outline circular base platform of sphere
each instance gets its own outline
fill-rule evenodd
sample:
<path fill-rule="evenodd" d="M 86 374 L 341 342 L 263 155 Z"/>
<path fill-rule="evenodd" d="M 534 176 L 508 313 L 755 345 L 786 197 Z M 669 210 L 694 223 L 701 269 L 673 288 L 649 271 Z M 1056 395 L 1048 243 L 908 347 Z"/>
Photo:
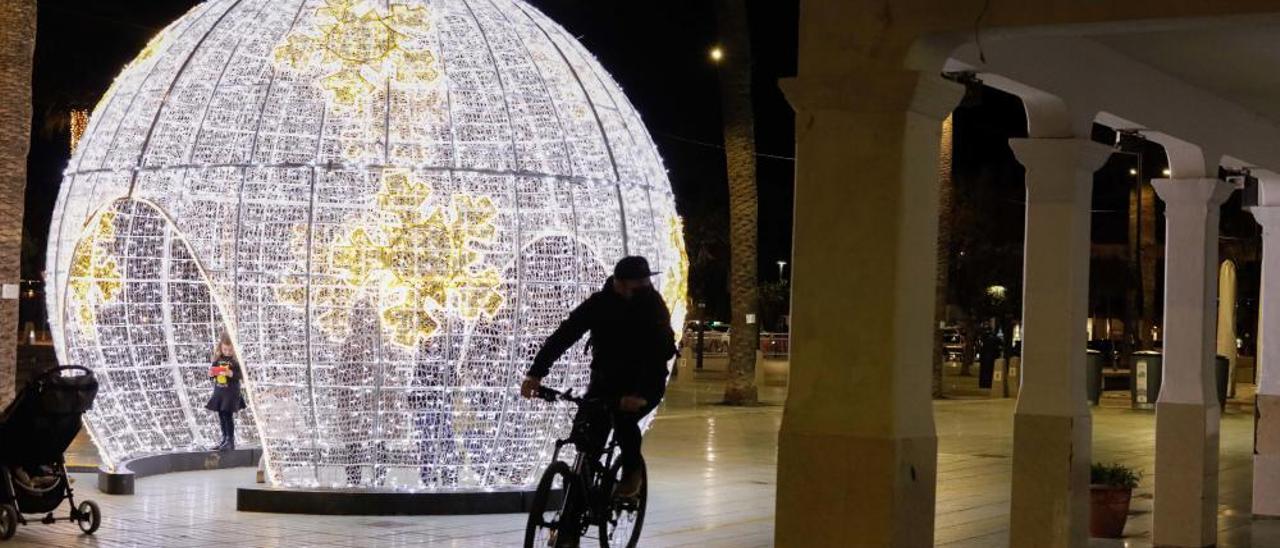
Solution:
<path fill-rule="evenodd" d="M 335 515 L 455 515 L 525 513 L 530 510 L 535 492 L 520 490 L 499 490 L 475 492 L 416 492 L 345 489 L 258 487 L 240 487 L 237 492 L 237 511 L 292 514 Z M 552 498 L 558 498 L 562 492 L 555 491 Z"/>
<path fill-rule="evenodd" d="M 135 491 L 135 479 L 169 473 L 257 466 L 262 454 L 261 448 L 244 448 L 226 451 L 183 452 L 154 455 L 129 460 L 121 463 L 113 470 L 98 468 L 98 488 L 103 494 L 124 495 L 132 495 Z"/>

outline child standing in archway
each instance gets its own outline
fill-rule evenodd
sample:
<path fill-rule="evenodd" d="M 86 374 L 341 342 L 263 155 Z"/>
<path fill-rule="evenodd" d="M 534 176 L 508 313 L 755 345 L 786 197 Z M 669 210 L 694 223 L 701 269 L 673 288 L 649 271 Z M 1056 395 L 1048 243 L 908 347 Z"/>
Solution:
<path fill-rule="evenodd" d="M 218 343 L 214 349 L 209 375 L 213 385 L 213 394 L 206 405 L 207 409 L 218 413 L 223 438 L 215 450 L 235 450 L 235 433 L 234 414 L 247 407 L 240 391 L 242 371 L 235 354 L 229 335 L 223 332 Z"/>

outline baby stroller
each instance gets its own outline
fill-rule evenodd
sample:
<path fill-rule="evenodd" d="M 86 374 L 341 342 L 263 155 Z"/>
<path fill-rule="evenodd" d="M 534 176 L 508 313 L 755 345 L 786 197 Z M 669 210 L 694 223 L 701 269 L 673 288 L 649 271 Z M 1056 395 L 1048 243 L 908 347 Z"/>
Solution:
<path fill-rule="evenodd" d="M 22 514 L 45 514 L 40 523 L 52 524 L 58 521 L 73 521 L 87 534 L 93 534 L 101 524 L 101 512 L 94 502 L 84 501 L 76 505 L 65 467 L 63 454 L 80 430 L 81 415 L 92 406 L 99 385 L 90 370 L 77 366 L 50 368 L 24 387 L 17 397 L 0 415 L 0 540 L 7 540 L 15 535 L 18 524 L 28 525 Z M 54 512 L 64 500 L 70 501 L 69 517 L 54 517 Z"/>

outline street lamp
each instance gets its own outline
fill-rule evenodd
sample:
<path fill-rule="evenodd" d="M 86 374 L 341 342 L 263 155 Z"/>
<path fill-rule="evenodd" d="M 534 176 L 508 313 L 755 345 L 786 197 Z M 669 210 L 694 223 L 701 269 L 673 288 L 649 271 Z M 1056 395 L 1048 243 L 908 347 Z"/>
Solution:
<path fill-rule="evenodd" d="M 723 59 L 724 55 L 723 49 L 718 45 L 712 47 L 709 52 L 709 56 L 712 62 L 719 64 Z"/>
<path fill-rule="evenodd" d="M 779 270 L 779 280 L 782 281 L 783 279 L 785 266 L 788 264 L 787 261 L 780 260 L 776 262 Z"/>

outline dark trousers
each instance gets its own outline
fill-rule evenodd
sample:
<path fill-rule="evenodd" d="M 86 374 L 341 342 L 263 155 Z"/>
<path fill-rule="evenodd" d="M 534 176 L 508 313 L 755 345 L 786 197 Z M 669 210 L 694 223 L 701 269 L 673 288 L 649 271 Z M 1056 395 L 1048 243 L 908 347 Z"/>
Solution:
<path fill-rule="evenodd" d="M 649 402 L 647 406 L 634 413 L 621 412 L 617 407 L 619 398 L 604 398 L 608 403 L 608 411 L 612 419 L 614 439 L 618 442 L 620 453 L 619 460 L 625 474 L 635 469 L 641 461 L 642 433 L 638 422 L 657 407 L 658 401 Z M 575 431 L 590 418 L 591 431 L 583 433 L 589 436 L 590 446 L 601 452 L 609 436 L 610 416 L 589 417 L 587 413 L 592 413 L 592 407 L 579 409 L 575 419 Z M 595 397 L 589 389 L 588 398 Z M 599 412 L 598 407 L 595 412 Z"/>
<path fill-rule="evenodd" d="M 224 440 L 234 440 L 235 436 L 235 431 L 234 412 L 226 411 L 219 411 L 218 413 L 222 435 Z"/>
<path fill-rule="evenodd" d="M 994 358 L 989 359 L 985 357 L 979 360 L 980 367 L 979 372 L 979 388 L 983 388 L 986 389 L 991 388 L 993 379 L 995 360 Z"/>
<path fill-rule="evenodd" d="M 637 413 L 624 413 L 620 411 L 613 411 L 614 431 L 614 437 L 618 441 L 620 452 L 620 461 L 623 468 L 624 474 L 629 473 L 637 468 L 642 459 L 641 455 L 642 435 L 638 422 L 652 409 L 650 408 Z"/>

